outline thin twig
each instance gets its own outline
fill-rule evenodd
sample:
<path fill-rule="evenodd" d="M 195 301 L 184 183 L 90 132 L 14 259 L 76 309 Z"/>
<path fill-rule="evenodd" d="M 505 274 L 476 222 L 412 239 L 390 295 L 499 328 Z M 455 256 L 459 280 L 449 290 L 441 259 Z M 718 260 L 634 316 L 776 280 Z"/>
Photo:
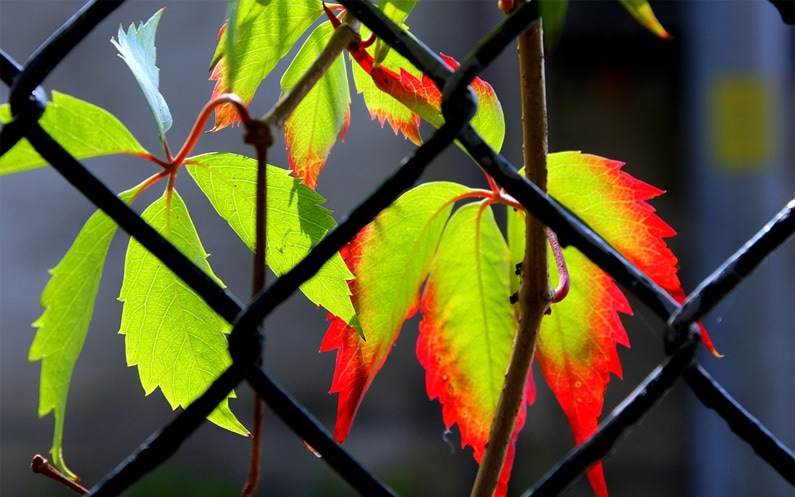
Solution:
<path fill-rule="evenodd" d="M 519 292 L 520 321 L 502 391 L 498 403 L 487 446 L 470 497 L 491 497 L 496 489 L 514 429 L 516 417 L 524 401 L 524 392 L 534 354 L 541 321 L 555 295 L 549 283 L 547 251 L 547 237 L 544 225 L 528 212 L 526 216 L 526 232 L 525 255 L 521 265 L 521 286 Z M 545 192 L 546 184 L 547 127 L 543 59 L 542 29 L 540 21 L 518 39 L 522 106 L 524 167 L 528 179 Z"/>
<path fill-rule="evenodd" d="M 57 482 L 81 495 L 85 495 L 89 493 L 89 490 L 64 475 L 59 471 L 45 458 L 39 454 L 37 454 L 32 458 L 30 467 L 34 473 L 41 474 Z"/>
<path fill-rule="evenodd" d="M 264 117 L 248 126 L 245 141 L 256 147 L 258 164 L 256 199 L 256 236 L 251 296 L 256 296 L 266 285 L 267 174 L 266 170 L 268 148 L 273 144 L 275 131 L 283 127 L 286 120 L 301 101 L 327 71 L 344 50 L 352 44 L 359 42 L 358 23 L 353 16 L 346 16 L 345 20 L 337 28 L 322 52 L 294 86 L 288 90 Z M 240 497 L 252 497 L 259 484 L 261 473 L 262 433 L 263 429 L 264 407 L 261 397 L 255 391 L 252 436 L 252 447 L 249 462 L 249 473 Z M 262 365 L 262 356 L 257 363 Z"/>
<path fill-rule="evenodd" d="M 253 265 L 252 298 L 265 287 L 267 281 L 266 262 L 267 216 L 267 151 L 274 141 L 270 126 L 258 123 L 248 129 L 245 141 L 255 146 L 257 153 L 257 169 L 255 245 Z M 262 435 L 264 420 L 264 404 L 259 394 L 254 391 L 253 402 L 254 406 L 253 411 L 252 442 L 248 474 L 245 485 L 240 497 L 252 497 L 258 486 L 261 478 Z M 258 365 L 262 365 L 262 355 L 257 360 Z M 264 332 L 264 321 L 260 327 Z"/>
<path fill-rule="evenodd" d="M 352 15 L 346 15 L 343 19 L 341 25 L 337 27 L 324 48 L 317 58 L 291 89 L 283 95 L 276 104 L 261 120 L 277 129 L 282 128 L 286 120 L 312 88 L 327 71 L 337 58 L 347 48 L 353 44 L 361 42 L 358 30 L 358 22 Z"/>

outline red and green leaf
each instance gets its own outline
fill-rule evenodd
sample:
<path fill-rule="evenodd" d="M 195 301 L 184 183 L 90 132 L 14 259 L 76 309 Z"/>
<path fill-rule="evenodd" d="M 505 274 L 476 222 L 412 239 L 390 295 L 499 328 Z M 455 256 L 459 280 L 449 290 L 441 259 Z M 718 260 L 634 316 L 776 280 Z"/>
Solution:
<path fill-rule="evenodd" d="M 330 152 L 338 137 L 342 142 L 349 123 L 350 113 L 349 108 L 350 100 L 346 67 L 344 58 L 338 57 L 315 85 L 301 101 L 285 122 L 285 141 L 288 152 L 289 164 L 295 175 L 311 188 L 315 188 L 318 176 L 324 165 Z M 306 72 L 326 44 L 334 30 L 330 22 L 325 22 L 312 32 L 286 71 L 281 81 L 283 93 L 289 91 Z"/>
<path fill-rule="evenodd" d="M 435 127 L 440 127 L 444 122 L 441 110 L 441 92 L 430 78 L 420 72 L 394 51 L 390 51 L 382 64 L 376 65 L 372 55 L 361 47 L 350 52 L 351 56 L 365 73 L 370 76 L 374 84 L 364 83 L 363 78 L 354 75 L 359 93 L 364 93 L 365 101 L 373 119 L 377 117 L 383 126 L 384 121 L 388 120 L 395 131 L 400 130 L 415 143 L 419 143 L 419 118 L 426 120 Z M 478 110 L 472 121 L 472 125 L 489 145 L 498 152 L 501 148 L 505 132 L 504 116 L 501 106 L 491 85 L 479 78 L 474 79 L 471 86 L 478 98 Z M 396 106 L 383 95 L 377 95 L 379 90 L 396 100 L 412 112 L 411 117 L 403 110 Z M 458 64 L 452 57 L 441 55 L 452 71 L 458 68 Z"/>
<path fill-rule="evenodd" d="M 618 0 L 637 21 L 655 35 L 663 39 L 669 39 L 671 36 L 660 23 L 647 0 Z"/>
<path fill-rule="evenodd" d="M 537 351 L 537 360 L 544 376 L 570 422 L 576 443 L 580 444 L 596 431 L 603 406 L 604 394 L 611 373 L 621 377 L 621 366 L 616 350 L 617 345 L 630 346 L 618 313 L 632 314 L 627 300 L 612 279 L 574 248 L 565 248 L 564 253 L 571 280 L 571 288 L 566 299 L 553 306 L 552 314 L 542 322 Z M 677 298 L 684 297 L 677 275 L 677 260 L 663 240 L 676 233 L 654 213 L 654 209 L 646 201 L 663 192 L 621 171 L 623 163 L 577 152 L 549 154 L 549 192 L 586 222 L 607 241 L 658 284 Z M 509 237 L 513 259 L 521 259 L 524 241 L 521 215 L 511 211 L 509 215 Z M 601 464 L 596 464 L 588 471 L 588 477 L 597 495 L 608 495 Z M 555 266 L 550 254 L 550 268 Z"/>
<path fill-rule="evenodd" d="M 343 253 L 348 266 L 356 277 L 351 283 L 352 299 L 364 339 L 341 319 L 335 317 L 321 344 L 321 352 L 337 349 L 336 368 L 330 391 L 339 394 L 337 418 L 334 435 L 340 443 L 346 439 L 356 412 L 373 379 L 383 365 L 399 333 L 404 321 L 415 313 L 418 307 L 421 284 L 426 278 L 440 237 L 455 197 L 467 191 L 465 187 L 451 183 L 427 183 L 407 192 L 355 237 Z"/>
<path fill-rule="evenodd" d="M 380 215 L 349 247 L 345 259 L 357 279 L 351 283 L 354 305 L 367 342 L 336 319 L 323 342 L 322 350 L 338 349 L 337 365 L 331 391 L 340 393 L 336 437 L 344 441 L 362 398 L 386 359 L 404 320 L 416 311 L 416 296 L 427 272 L 430 276 L 421 302 L 422 320 L 417 348 L 418 358 L 425 368 L 428 395 L 442 402 L 444 424 L 459 426 L 463 444 L 472 446 L 476 460 L 481 459 L 502 385 L 516 327 L 516 311 L 508 299 L 519 285 L 513 270 L 524 254 L 523 214 L 510 211 L 507 246 L 485 203 L 468 205 L 458 210 L 444 226 L 452 202 L 479 195 L 458 185 L 446 185 L 450 192 L 421 208 L 417 195 L 431 193 L 429 185 L 413 190 Z M 611 278 L 574 248 L 564 249 L 571 281 L 568 298 L 553 306 L 552 314 L 543 320 L 538 343 L 537 363 L 570 422 L 576 443 L 580 444 L 595 432 L 603 407 L 604 393 L 611 374 L 622 376 L 616 345 L 630 345 L 618 314 L 631 312 L 628 302 Z M 662 240 L 674 234 L 646 202 L 662 192 L 624 173 L 619 162 L 576 152 L 549 155 L 549 191 L 662 287 L 678 297 L 683 294 L 676 273 L 676 259 Z M 597 495 L 608 495 L 600 462 L 587 473 Z M 512 442 L 500 482 L 500 495 L 505 492 L 513 455 Z M 525 420 L 524 406 L 516 421 L 514 441 Z M 525 391 L 528 402 L 533 400 L 532 376 Z M 435 227 L 422 237 L 420 226 L 429 226 L 432 219 Z M 552 253 L 549 267 L 555 267 Z"/>
<path fill-rule="evenodd" d="M 514 268 L 507 244 L 494 219 L 491 208 L 482 202 L 461 207 L 451 218 L 445 230 L 432 266 L 421 304 L 422 316 L 416 354 L 426 371 L 426 387 L 430 399 L 438 398 L 441 403 L 444 423 L 447 428 L 457 423 L 463 444 L 473 447 L 475 459 L 480 462 L 486 447 L 491 426 L 502 389 L 517 325 L 517 318 L 511 302 L 511 280 Z M 505 495 L 514 455 L 514 442 L 524 424 L 526 405 L 524 401 L 518 414 L 514 431 L 500 478 L 496 495 Z M 527 401 L 532 401 L 532 386 L 526 392 Z"/>
<path fill-rule="evenodd" d="M 655 214 L 655 209 L 645 201 L 658 196 L 664 192 L 621 171 L 624 163 L 578 152 L 563 152 L 549 155 L 549 191 L 557 199 L 575 212 L 634 265 L 638 267 L 679 302 L 683 302 L 686 296 L 677 275 L 678 261 L 663 239 L 676 235 L 672 228 Z M 702 342 L 713 355 L 720 357 L 705 328 L 700 325 Z"/>
<path fill-rule="evenodd" d="M 358 64 L 353 64 L 353 77 L 358 93 L 362 94 L 372 120 L 378 119 L 382 128 L 387 121 L 395 133 L 399 132 L 419 146 L 422 142 L 419 131 L 421 117 L 389 94 L 379 89 L 370 74 Z M 384 64 L 390 67 L 402 67 L 416 77 L 421 77 L 421 73 L 395 51 L 389 51 L 386 56 Z"/>
<path fill-rule="evenodd" d="M 247 104 L 251 101 L 261 82 L 289 51 L 301 36 L 323 13 L 321 3 L 314 0 L 305 0 L 264 2 L 257 0 L 240 0 L 236 11 L 231 13 L 233 27 L 227 29 L 226 23 L 219 33 L 219 42 L 211 63 L 212 73 L 210 79 L 216 81 L 212 96 L 213 98 L 223 93 L 234 92 Z M 227 104 L 216 108 L 215 130 L 221 129 L 231 124 L 238 124 L 239 118 L 233 106 Z M 230 32 L 235 42 L 229 44 L 226 39 Z"/>

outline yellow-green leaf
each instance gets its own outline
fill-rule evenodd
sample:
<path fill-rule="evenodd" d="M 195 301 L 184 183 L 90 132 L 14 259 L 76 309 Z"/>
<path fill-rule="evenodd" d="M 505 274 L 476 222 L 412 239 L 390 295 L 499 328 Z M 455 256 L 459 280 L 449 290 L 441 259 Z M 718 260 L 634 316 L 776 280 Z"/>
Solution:
<path fill-rule="evenodd" d="M 279 276 L 293 268 L 336 224 L 330 212 L 320 205 L 326 200 L 317 193 L 289 175 L 289 171 L 268 165 L 267 173 L 268 193 L 267 238 L 266 263 Z M 255 239 L 257 162 L 253 159 L 229 153 L 212 153 L 194 157 L 188 160 L 187 170 L 210 201 L 220 216 L 224 218 L 247 246 L 254 251 Z M 341 257 L 337 254 L 322 266 L 321 270 L 299 288 L 314 303 L 322 306 L 358 329 L 347 283 L 353 276 L 346 266 Z"/>
<path fill-rule="evenodd" d="M 50 271 L 52 275 L 41 296 L 41 302 L 44 312 L 33 324 L 38 330 L 29 352 L 29 361 L 42 361 L 38 415 L 42 417 L 53 411 L 55 420 L 53 443 L 50 451 L 55 466 L 63 473 L 73 479 L 77 476 L 66 466 L 63 454 L 63 439 L 65 411 L 70 381 L 75 363 L 82 349 L 93 313 L 95 301 L 109 245 L 118 225 L 102 211 L 98 211 L 89 218 L 60 262 Z M 128 201 L 140 187 L 136 187 L 121 194 L 123 200 Z"/>
<path fill-rule="evenodd" d="M 188 286 L 137 241 L 131 238 L 126 255 L 124 279 L 119 299 L 124 303 L 119 334 L 125 335 L 127 366 L 137 366 L 141 382 L 147 396 L 159 387 L 173 409 L 187 406 L 207 389 L 210 384 L 232 363 L 225 334 L 230 331 L 231 326 L 219 316 Z M 183 254 L 220 284 L 220 280 L 214 275 L 207 261 L 208 256 L 203 247 L 184 203 L 174 189 L 170 198 L 166 193 L 143 212 L 142 217 L 176 246 Z M 248 433 L 231 411 L 226 398 L 208 417 L 210 421 L 231 431 L 244 435 Z"/>
<path fill-rule="evenodd" d="M 264 2 L 260 0 L 240 0 L 236 11 L 230 16 L 234 26 L 223 28 L 211 65 L 212 72 L 211 79 L 217 81 L 213 93 L 213 97 L 226 92 L 235 92 L 246 104 L 250 102 L 261 82 L 289 51 L 301 36 L 323 13 L 322 4 L 316 0 L 297 0 Z M 231 105 L 224 105 L 216 108 L 215 128 L 219 129 L 238 122 L 239 118 Z M 233 35 L 233 42 L 227 42 L 229 33 Z"/>
<path fill-rule="evenodd" d="M 671 37 L 656 17 L 651 6 L 647 0 L 619 0 L 620 2 L 637 21 L 651 32 L 660 38 L 667 39 Z"/>
<path fill-rule="evenodd" d="M 39 122 L 42 128 L 46 131 L 72 155 L 78 159 L 117 154 L 143 154 L 148 153 L 119 120 L 106 110 L 85 101 L 53 90 L 53 101 L 47 103 L 44 114 Z M 26 139 L 22 139 L 4 155 L 0 157 L 0 176 L 25 171 L 43 166 L 48 164 L 35 150 Z M 0 122 L 5 124 L 11 121 L 12 117 L 9 104 L 0 105 Z"/>
<path fill-rule="evenodd" d="M 350 100 L 346 67 L 344 57 L 337 57 L 326 72 L 301 101 L 285 122 L 285 143 L 288 150 L 288 159 L 295 176 L 311 188 L 315 188 L 318 176 L 323 167 L 332 148 L 338 139 L 343 140 L 347 129 L 350 115 L 349 108 Z M 326 45 L 334 30 L 331 23 L 327 21 L 316 28 L 310 35 L 286 71 L 281 81 L 282 93 L 291 90 L 309 68 Z"/>

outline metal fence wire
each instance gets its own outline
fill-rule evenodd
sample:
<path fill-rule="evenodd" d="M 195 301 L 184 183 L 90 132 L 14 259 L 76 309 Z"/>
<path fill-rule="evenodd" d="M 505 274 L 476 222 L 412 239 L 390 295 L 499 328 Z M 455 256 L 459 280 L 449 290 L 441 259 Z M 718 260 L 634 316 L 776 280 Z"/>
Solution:
<path fill-rule="evenodd" d="M 264 346 L 258 324 L 319 270 L 321 266 L 382 210 L 413 185 L 432 161 L 456 139 L 495 181 L 543 223 L 555 230 L 563 246 L 573 245 L 637 297 L 666 323 L 665 346 L 668 357 L 605 419 L 595 434 L 583 444 L 574 448 L 523 496 L 558 495 L 591 465 L 611 451 L 622 432 L 640 420 L 681 377 L 705 406 L 716 411 L 737 435 L 787 481 L 795 486 L 795 454 L 736 402 L 694 359 L 700 339 L 695 324 L 795 232 L 795 200 L 789 202 L 773 219 L 695 289 L 681 305 L 553 199 L 520 176 L 514 166 L 484 143 L 469 123 L 477 104 L 468 84 L 514 39 L 539 19 L 536 2 L 526 3 L 478 42 L 456 71 L 451 71 L 434 53 L 405 33 L 369 2 L 339 0 L 347 10 L 443 89 L 442 111 L 446 122 L 424 144 L 405 157 L 397 171 L 366 198 L 293 269 L 269 285 L 246 306 L 213 281 L 133 211 L 38 125 L 46 103 L 40 86 L 54 68 L 93 28 L 121 4 L 123 0 L 89 2 L 43 44 L 23 68 L 0 49 L 2 82 L 9 86 L 13 120 L 0 131 L 0 156 L 24 137 L 64 178 L 196 291 L 217 313 L 234 326 L 228 340 L 233 363 L 204 394 L 144 442 L 89 492 L 94 497 L 116 496 L 168 459 L 234 387 L 246 381 L 290 428 L 316 450 L 329 465 L 361 495 L 394 497 L 395 493 L 332 439 L 331 435 L 256 362 Z"/>

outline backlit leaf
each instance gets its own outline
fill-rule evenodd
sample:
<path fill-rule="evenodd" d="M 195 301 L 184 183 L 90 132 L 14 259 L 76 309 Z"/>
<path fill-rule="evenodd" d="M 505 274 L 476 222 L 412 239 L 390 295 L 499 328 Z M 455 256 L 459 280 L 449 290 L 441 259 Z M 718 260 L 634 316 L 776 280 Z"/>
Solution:
<path fill-rule="evenodd" d="M 120 56 L 131 70 L 143 92 L 157 125 L 161 142 L 163 142 L 165 133 L 170 129 L 173 120 L 165 100 L 159 90 L 159 70 L 156 65 L 156 56 L 155 37 L 158 24 L 164 9 L 160 9 L 145 23 L 141 23 L 137 29 L 133 23 L 125 34 L 121 26 L 118 31 L 118 41 L 111 39 L 111 43 L 117 48 Z"/>
<path fill-rule="evenodd" d="M 572 209 L 609 243 L 679 302 L 683 302 L 686 296 L 677 275 L 678 261 L 663 239 L 676 235 L 675 231 L 655 214 L 655 209 L 646 202 L 664 192 L 621 171 L 623 163 L 577 152 L 563 152 L 550 155 L 550 192 L 565 205 Z M 706 329 L 700 325 L 702 342 L 715 356 L 719 356 Z M 551 166 L 553 161 L 560 163 L 556 168 Z"/>
<path fill-rule="evenodd" d="M 376 88 L 396 99 L 416 115 L 438 128 L 444 121 L 441 111 L 441 93 L 432 80 L 428 77 L 417 73 L 410 63 L 391 50 L 384 63 L 375 67 L 373 58 L 366 50 L 359 48 L 349 52 L 363 71 L 370 75 Z M 504 114 L 492 86 L 478 77 L 470 84 L 478 99 L 478 109 L 471 122 L 474 128 L 489 145 L 498 152 L 501 148 L 505 133 Z M 395 108 L 389 102 L 373 95 L 375 89 L 369 84 L 360 83 L 363 78 L 357 78 L 357 89 L 364 94 L 372 118 L 378 117 L 383 126 L 383 120 L 390 120 L 393 129 L 399 129 L 413 141 L 418 142 L 419 132 L 412 127 L 412 122 L 419 122 L 407 118 L 404 111 L 396 114 L 393 123 L 391 112 Z M 451 57 L 442 54 L 442 58 L 453 71 L 458 67 L 458 63 Z M 393 67 L 387 65 L 391 60 L 402 61 Z"/>
<path fill-rule="evenodd" d="M 31 362 L 41 360 L 40 391 L 38 413 L 41 418 L 54 410 L 55 423 L 52 447 L 50 451 L 55 466 L 63 473 L 76 480 L 76 475 L 66 466 L 63 455 L 63 438 L 66 403 L 73 369 L 84 343 L 92 316 L 103 268 L 111 240 L 117 228 L 117 224 L 102 211 L 98 211 L 89 218 L 60 262 L 50 271 L 51 277 L 42 294 L 40 302 L 45 311 L 33 324 L 38 330 L 30 349 L 28 358 Z M 119 194 L 123 200 L 129 201 L 140 187 Z"/>
<path fill-rule="evenodd" d="M 630 346 L 618 313 L 632 314 L 627 300 L 612 279 L 574 248 L 563 249 L 571 280 L 571 290 L 563 301 L 552 306 L 552 313 L 543 320 L 538 343 L 537 360 L 546 380 L 568 418 L 578 445 L 595 432 L 603 408 L 604 394 L 611 373 L 621 377 L 621 367 L 616 349 L 617 345 Z M 574 212 L 631 262 L 675 297 L 684 296 L 677 275 L 677 260 L 663 240 L 675 232 L 654 213 L 654 209 L 646 201 L 663 192 L 621 171 L 623 163 L 578 152 L 563 152 L 548 155 L 548 186 L 550 194 Z M 521 260 L 524 244 L 522 216 L 511 210 L 509 214 L 509 237 L 513 258 Z M 601 496 L 608 495 L 601 464 L 597 463 L 587 473 L 595 493 Z M 550 253 L 550 268 L 556 267 Z"/>
<path fill-rule="evenodd" d="M 65 148 L 71 155 L 79 159 L 116 154 L 143 154 L 148 153 L 117 118 L 105 110 L 87 102 L 53 90 L 52 95 L 53 101 L 47 103 L 44 114 L 39 121 L 40 126 Z M 0 176 L 25 171 L 47 165 L 46 161 L 39 155 L 26 139 L 22 139 L 4 155 L 0 156 Z M 6 124 L 12 120 L 9 103 L 0 106 L 0 122 Z"/>
<path fill-rule="evenodd" d="M 289 164 L 295 175 L 311 188 L 315 188 L 318 176 L 337 138 L 343 140 L 348 126 L 350 114 L 349 108 L 350 100 L 346 67 L 344 57 L 337 57 L 329 68 L 298 105 L 285 122 L 285 143 L 287 147 Z M 289 91 L 305 73 L 323 49 L 334 31 L 333 25 L 327 21 L 318 26 L 310 35 L 286 71 L 281 81 L 282 93 Z"/>
<path fill-rule="evenodd" d="M 604 393 L 611 373 L 621 377 L 622 373 L 620 361 L 616 349 L 616 344 L 629 347 L 629 341 L 619 317 L 618 312 L 632 314 L 629 305 L 622 293 L 610 277 L 574 248 L 565 248 L 564 254 L 571 277 L 571 286 L 568 296 L 561 302 L 553 305 L 551 315 L 543 319 L 538 341 L 536 358 L 547 383 L 566 414 L 573 431 L 575 443 L 581 444 L 596 431 L 604 402 Z M 588 478 L 597 496 L 607 496 L 607 489 L 601 465 L 599 461 L 588 470 Z"/>
<path fill-rule="evenodd" d="M 119 299 L 123 302 L 122 319 L 119 333 L 125 335 L 127 366 L 137 366 L 141 383 L 147 395 L 159 387 L 173 409 L 187 406 L 207 389 L 210 385 L 232 363 L 225 335 L 232 327 L 219 316 L 187 285 L 132 237 L 128 247 L 125 263 L 125 274 Z M 178 193 L 173 189 L 170 200 L 166 193 L 146 209 L 141 216 L 153 227 L 158 230 L 195 264 L 220 284 L 220 280 L 213 274 L 207 261 L 208 254 L 204 251 L 186 207 Z M 245 435 L 247 431 L 230 410 L 227 398 L 208 416 L 208 420 L 228 430 Z"/>
<path fill-rule="evenodd" d="M 316 0 L 303 0 L 263 2 L 258 0 L 241 0 L 234 20 L 235 26 L 230 30 L 235 38 L 234 43 L 227 43 L 227 31 L 222 29 L 216 51 L 211 64 L 212 74 L 210 79 L 216 81 L 212 96 L 216 96 L 223 93 L 234 92 L 247 104 L 251 101 L 261 82 L 290 50 L 301 36 L 323 13 L 322 4 Z M 216 108 L 215 130 L 221 129 L 229 125 L 238 123 L 239 119 L 233 106 L 227 104 Z M 230 60 L 235 72 L 231 76 L 228 67 Z M 226 52 L 231 45 L 235 52 L 230 56 Z"/>
<path fill-rule="evenodd" d="M 465 205 L 453 214 L 443 234 L 422 299 L 420 333 L 416 353 L 426 372 L 426 388 L 430 398 L 440 398 L 444 423 L 447 428 L 457 423 L 461 434 L 462 445 L 472 445 L 475 459 L 479 462 L 483 456 L 503 385 L 518 321 L 511 302 L 510 280 L 515 269 L 507 245 L 494 219 L 491 208 L 480 203 Z M 495 495 L 505 496 L 514 456 L 514 442 L 525 421 L 526 402 L 523 402 L 517 417 L 516 424 Z M 526 399 L 531 401 L 532 390 L 526 390 Z"/>
<path fill-rule="evenodd" d="M 620 2 L 638 22 L 658 37 L 665 39 L 671 38 L 670 34 L 668 33 L 656 17 L 648 1 L 646 0 L 619 0 Z"/>
<path fill-rule="evenodd" d="M 379 89 L 370 75 L 358 64 L 353 64 L 353 77 L 357 90 L 363 97 L 370 114 L 372 120 L 378 119 L 382 128 L 387 121 L 397 136 L 399 131 L 407 138 L 419 146 L 422 142 L 419 131 L 420 116 L 389 94 Z M 421 73 L 410 64 L 395 51 L 389 51 L 384 62 L 390 67 L 408 67 L 407 71 L 413 70 L 415 77 L 421 77 Z M 401 65 L 401 59 L 405 65 Z"/>
<path fill-rule="evenodd" d="M 568 0 L 538 0 L 538 7 L 543 23 L 543 28 L 544 46 L 545 50 L 551 50 L 560 38 L 562 34 L 568 8 Z"/>
<path fill-rule="evenodd" d="M 379 9 L 383 12 L 386 17 L 399 26 L 403 26 L 404 22 L 419 0 L 379 0 L 378 5 Z M 375 65 L 382 63 L 390 49 L 390 45 L 384 42 L 380 38 L 375 41 L 374 56 Z"/>
<path fill-rule="evenodd" d="M 655 209 L 646 202 L 664 192 L 621 171 L 624 163 L 578 152 L 561 152 L 549 154 L 549 193 L 574 212 L 631 262 L 640 268 L 654 281 L 674 296 L 684 296 L 677 274 L 677 259 L 663 240 L 674 235 L 675 231 L 655 214 Z"/>
<path fill-rule="evenodd" d="M 321 346 L 321 352 L 337 349 L 336 367 L 331 387 L 331 393 L 339 393 L 337 419 L 334 434 L 335 439 L 341 442 L 346 439 L 357 410 L 373 379 L 384 364 L 405 320 L 413 315 L 418 307 L 420 288 L 427 276 L 434 253 L 455 197 L 467 191 L 465 187 L 451 183 L 427 183 L 411 190 L 403 195 L 356 236 L 344 252 L 346 262 L 356 276 L 351 285 L 353 293 L 352 298 L 365 340 L 338 318 L 333 319 Z"/>
<path fill-rule="evenodd" d="M 330 211 L 321 206 L 325 199 L 289 175 L 289 171 L 268 165 L 267 174 L 268 191 L 267 238 L 266 260 L 270 268 L 280 276 L 296 265 L 336 225 Z M 253 251 L 255 243 L 256 197 L 256 182 L 257 164 L 254 159 L 229 153 L 212 153 L 189 158 L 186 168 L 221 217 L 225 219 L 246 245 Z M 300 287 L 303 293 L 314 303 L 322 306 L 345 321 L 356 326 L 347 280 L 354 278 L 340 256 L 336 255 L 325 264 L 318 273 Z"/>

